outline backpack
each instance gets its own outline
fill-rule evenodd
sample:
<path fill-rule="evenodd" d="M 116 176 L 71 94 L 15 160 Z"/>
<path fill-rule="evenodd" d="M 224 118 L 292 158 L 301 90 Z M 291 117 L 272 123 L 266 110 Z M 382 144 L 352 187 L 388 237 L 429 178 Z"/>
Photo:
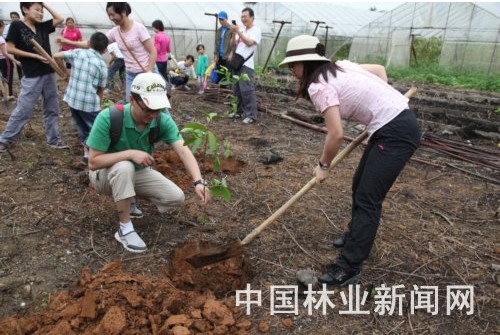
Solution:
<path fill-rule="evenodd" d="M 110 147 L 114 146 L 118 141 L 120 137 L 122 129 L 123 123 L 123 114 L 124 108 L 122 104 L 116 104 L 109 107 L 110 115 L 110 137 L 111 141 L 110 143 Z M 155 142 L 157 142 L 160 132 L 160 126 L 161 114 L 160 112 L 156 119 L 156 126 L 150 129 L 149 138 L 149 142 L 152 147 Z"/>

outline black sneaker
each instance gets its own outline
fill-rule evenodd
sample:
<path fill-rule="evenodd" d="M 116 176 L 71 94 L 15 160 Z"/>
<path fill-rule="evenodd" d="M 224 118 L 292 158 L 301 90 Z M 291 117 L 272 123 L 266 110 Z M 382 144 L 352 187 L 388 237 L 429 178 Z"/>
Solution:
<path fill-rule="evenodd" d="M 319 283 L 336 286 L 346 286 L 351 284 L 355 284 L 359 283 L 360 275 L 360 271 L 349 271 L 341 267 L 336 264 L 329 264 L 327 267 L 327 272 L 318 278 Z"/>
<path fill-rule="evenodd" d="M 8 145 L 4 143 L 1 143 L 0 141 L 0 153 L 3 153 L 7 151 L 8 149 Z"/>

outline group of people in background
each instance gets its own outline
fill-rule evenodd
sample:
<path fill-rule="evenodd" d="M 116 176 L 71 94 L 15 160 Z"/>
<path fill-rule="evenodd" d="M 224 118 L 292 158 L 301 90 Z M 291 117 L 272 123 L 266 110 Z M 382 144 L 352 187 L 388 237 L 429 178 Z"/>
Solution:
<path fill-rule="evenodd" d="M 68 17 L 59 39 L 62 49 L 53 55 L 55 59 L 66 62 L 70 77 L 64 99 L 70 108 L 84 148 L 84 160 L 88 164 L 90 183 L 98 193 L 112 195 L 119 222 L 114 238 L 129 252 L 145 252 L 148 246 L 135 230 L 131 219 L 144 216 L 136 202 L 136 196 L 152 201 L 161 213 L 184 202 L 184 193 L 179 187 L 152 168 L 154 143 L 161 141 L 170 145 L 179 157 L 192 180 L 195 192 L 203 206 L 210 203 L 211 197 L 208 183 L 203 179 L 197 161 L 183 140 L 169 110 L 169 82 L 173 89 L 186 86 L 190 77 L 198 78 L 199 93 L 203 93 L 205 73 L 209 63 L 203 44 L 197 44 L 198 62 L 194 71 L 195 58 L 189 54 L 170 71 L 168 64 L 171 54 L 170 41 L 160 20 L 153 21 L 155 36 L 153 41 L 144 25 L 130 19 L 131 6 L 124 2 L 109 2 L 106 6 L 108 17 L 117 25 L 106 33 L 96 32 L 88 40 L 84 40 L 73 19 Z M 361 269 L 371 250 L 380 221 L 383 199 L 420 143 L 420 133 L 414 112 L 408 108 L 408 99 L 387 84 L 387 75 L 383 66 L 371 64 L 357 64 L 346 61 L 333 61 L 325 57 L 325 46 L 314 36 L 303 35 L 291 39 L 287 44 L 286 57 L 280 65 L 288 67 L 299 82 L 297 97 L 311 101 L 318 112 L 322 113 L 328 130 L 318 162 L 313 171 L 318 184 L 327 178 L 330 163 L 337 153 L 343 140 L 342 118 L 353 118 L 367 127 L 369 140 L 353 179 L 352 216 L 345 234 L 333 244 L 342 250 L 336 261 L 328 265 L 319 279 L 320 283 L 342 286 L 358 282 Z M 34 52 L 31 40 L 36 40 L 50 56 L 49 36 L 64 19 L 57 11 L 45 3 L 21 3 L 22 22 L 16 12 L 11 13 L 12 23 L 7 27 L 0 21 L 0 32 L 7 30 L 6 39 L 0 37 L 0 63 L 8 97 L 12 96 L 12 85 L 13 63 L 23 72 L 18 100 L 0 137 L 0 153 L 9 150 L 32 115 L 35 105 L 41 95 L 47 146 L 56 149 L 68 149 L 61 137 L 58 125 L 59 108 L 56 77 L 48 59 Z M 220 26 L 217 32 L 214 59 L 217 69 L 225 68 L 240 79 L 232 86 L 239 106 L 231 118 L 241 118 L 246 125 L 257 120 L 257 105 L 254 78 L 254 55 L 261 40 L 261 31 L 254 23 L 254 11 L 245 7 L 241 13 L 242 30 L 223 10 L 218 15 Z M 113 89 L 114 74 L 121 69 L 125 68 L 125 104 L 112 106 L 101 111 L 104 89 Z M 112 56 L 107 65 L 102 56 L 108 50 Z M 44 9 L 52 15 L 52 19 L 43 22 Z"/>

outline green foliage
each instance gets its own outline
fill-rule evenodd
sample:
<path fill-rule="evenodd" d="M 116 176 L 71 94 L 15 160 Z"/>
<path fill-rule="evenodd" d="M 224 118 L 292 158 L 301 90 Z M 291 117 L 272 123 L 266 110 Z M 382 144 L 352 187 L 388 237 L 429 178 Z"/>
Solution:
<path fill-rule="evenodd" d="M 208 219 L 206 215 L 202 214 L 201 214 L 197 216 L 197 222 L 200 224 L 204 224 L 206 223 Z"/>
<path fill-rule="evenodd" d="M 500 80 L 493 75 L 489 75 L 474 71 L 451 67 L 446 68 L 439 65 L 439 58 L 442 50 L 443 42 L 441 38 L 434 37 L 427 39 L 419 37 L 414 39 L 411 55 L 410 68 L 387 68 L 388 76 L 393 79 L 402 79 L 411 80 L 417 83 L 426 83 L 442 85 L 460 88 L 465 88 L 486 91 L 500 91 Z"/>
<path fill-rule="evenodd" d="M 105 109 L 110 107 L 114 105 L 115 103 L 115 102 L 109 99 L 104 100 L 101 104 L 101 109 Z"/>
<path fill-rule="evenodd" d="M 339 60 L 348 59 L 349 54 L 350 50 L 352 44 L 350 43 L 344 43 L 339 50 L 338 49 L 334 55 L 334 59 L 336 60 Z"/>
<path fill-rule="evenodd" d="M 266 72 L 260 74 L 259 77 L 259 81 L 265 85 L 266 86 L 274 87 L 278 87 L 279 85 L 277 77 L 272 73 L 270 71 L 266 71 Z"/>
<path fill-rule="evenodd" d="M 430 65 L 439 63 L 439 58 L 441 54 L 443 44 L 443 40 L 438 37 L 432 37 L 428 39 L 420 37 L 418 37 L 413 40 L 413 42 L 410 63 L 410 65 Z"/>
<path fill-rule="evenodd" d="M 231 148 L 232 146 L 230 142 L 226 141 L 224 143 L 224 156 L 226 159 L 230 157 L 231 155 Z"/>
<path fill-rule="evenodd" d="M 226 179 L 225 177 L 221 179 L 212 178 L 211 183 L 211 188 L 212 194 L 215 198 L 220 197 L 224 199 L 226 201 L 230 201 L 232 196 L 232 195 L 228 188 Z"/>
<path fill-rule="evenodd" d="M 388 75 L 390 78 L 398 80 L 402 79 L 411 80 L 417 83 L 426 83 L 442 85 L 454 87 L 480 90 L 485 91 L 500 91 L 500 80 L 493 75 L 489 75 L 481 73 L 455 68 L 444 68 L 435 63 L 431 65 L 415 65 L 409 68 L 391 68 L 387 69 Z"/>
<path fill-rule="evenodd" d="M 217 72 L 218 74 L 222 76 L 222 78 L 219 83 L 219 84 L 224 85 L 232 85 L 236 84 L 239 80 L 243 80 L 250 81 L 250 79 L 246 73 L 245 73 L 240 76 L 236 75 L 232 75 L 231 71 L 226 67 L 222 66 L 221 67 Z"/>
<path fill-rule="evenodd" d="M 205 157 L 210 156 L 213 160 L 213 169 L 217 172 L 221 171 L 220 151 L 222 151 L 223 156 L 228 159 L 231 155 L 231 144 L 227 141 L 221 146 L 217 136 L 210 129 L 211 124 L 219 115 L 216 113 L 208 113 L 204 112 L 207 122 L 206 126 L 199 123 L 186 123 L 180 133 L 183 133 L 184 141 L 184 145 L 190 147 L 191 151 L 195 153 L 202 150 Z M 211 185 L 211 191 L 214 198 L 220 197 L 227 201 L 231 200 L 231 193 L 227 185 L 225 178 L 219 179 L 213 177 L 210 181 Z"/>
<path fill-rule="evenodd" d="M 221 85 L 234 85 L 240 80 L 250 81 L 250 79 L 246 73 L 244 73 L 240 76 L 236 75 L 232 75 L 231 71 L 226 67 L 222 66 L 221 67 L 217 72 L 222 76 L 222 78 L 219 83 Z M 231 107 L 231 113 L 235 113 L 237 112 L 237 108 L 238 98 L 235 94 L 231 94 L 229 103 Z"/>

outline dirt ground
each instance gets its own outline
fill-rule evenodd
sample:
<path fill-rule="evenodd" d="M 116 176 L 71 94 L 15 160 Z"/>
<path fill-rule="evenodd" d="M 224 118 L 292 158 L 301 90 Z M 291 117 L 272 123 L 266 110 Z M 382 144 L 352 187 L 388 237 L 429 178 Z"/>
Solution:
<path fill-rule="evenodd" d="M 246 248 L 241 257 L 196 270 L 185 262 L 185 258 L 209 246 L 223 245 L 242 238 L 283 204 L 308 181 L 320 154 L 324 134 L 300 126 L 269 113 L 261 112 L 257 123 L 250 125 L 224 118 L 217 119 L 211 127 L 220 140 L 232 143 L 232 156 L 221 173 L 212 172 L 209 161 L 203 164 L 206 178 L 226 176 L 233 198 L 227 202 L 217 199 L 207 208 L 201 208 L 186 173 L 163 144 L 156 147 L 157 168 L 182 187 L 186 194 L 185 206 L 160 215 L 154 206 L 143 200 L 138 201 L 146 216 L 133 222 L 150 249 L 144 254 L 127 253 L 112 237 L 118 226 L 111 199 L 96 194 L 88 184 L 86 167 L 80 164 L 81 150 L 76 130 L 66 104 L 61 101 L 60 127 L 64 138 L 71 146 L 70 150 L 57 151 L 46 147 L 39 106 L 10 154 L 4 153 L 0 159 L 0 334 L 399 334 L 491 334 L 498 332 L 500 259 L 499 222 L 500 199 L 498 170 L 460 161 L 422 146 L 414 156 L 434 165 L 411 161 L 390 191 L 384 204 L 382 220 L 374 246 L 362 272 L 361 290 L 370 293 L 360 308 L 370 313 L 362 315 L 342 314 L 348 307 L 341 294 L 353 297 L 347 288 L 335 288 L 331 299 L 335 308 L 306 310 L 304 294 L 297 295 L 298 313 L 284 305 L 280 311 L 275 288 L 285 285 L 296 286 L 296 271 L 311 268 L 320 273 L 339 253 L 332 246 L 332 239 L 341 235 L 350 217 L 351 179 L 362 151 L 359 147 L 332 172 L 329 179 L 309 192 Z M 424 131 L 500 153 L 495 140 L 471 135 L 465 128 L 472 123 L 480 125 L 481 132 L 496 133 L 485 128 L 500 121 L 494 111 L 500 104 L 500 94 L 435 87 L 421 87 L 412 101 Z M 205 122 L 202 112 L 228 113 L 228 105 L 191 92 L 174 92 L 172 115 L 181 128 L 185 122 Z M 274 86 L 263 83 L 259 87 L 259 106 L 313 110 L 306 102 L 294 102 L 289 95 L 294 84 L 281 82 Z M 400 309 L 382 314 L 376 311 L 378 303 L 374 292 L 383 285 L 390 288 L 402 285 L 397 292 L 404 295 Z M 455 306 L 447 316 L 447 290 L 454 284 L 473 288 L 473 312 L 465 305 Z M 411 295 L 425 286 L 437 287 L 437 314 L 423 308 L 412 311 Z M 261 305 L 251 305 L 251 315 L 246 314 L 246 306 L 237 307 L 236 290 L 246 289 L 247 285 L 261 292 Z M 0 103 L 0 129 L 4 129 L 13 103 Z M 490 179 L 466 173 L 450 166 L 447 162 Z M 411 83 L 393 83 L 403 93 Z M 349 125 L 348 136 L 355 136 L 360 131 Z M 59 82 L 62 100 L 64 84 Z M 202 224 L 199 215 L 209 218 Z"/>

